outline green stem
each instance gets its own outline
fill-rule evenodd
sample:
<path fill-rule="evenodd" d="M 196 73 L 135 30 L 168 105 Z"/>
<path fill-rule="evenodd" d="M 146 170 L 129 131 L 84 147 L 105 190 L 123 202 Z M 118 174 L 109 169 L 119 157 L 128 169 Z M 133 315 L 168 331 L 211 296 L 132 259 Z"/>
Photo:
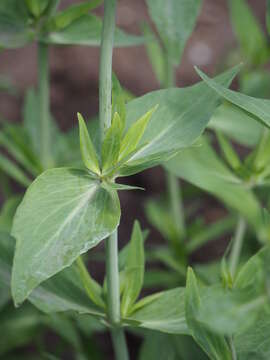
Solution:
<path fill-rule="evenodd" d="M 41 153 L 41 161 L 44 169 L 48 168 L 52 165 L 51 162 L 50 149 L 51 145 L 50 140 L 50 129 L 49 90 L 49 73 L 48 50 L 48 46 L 42 43 L 38 43 L 38 70 L 39 92 L 39 101 L 40 123 L 40 131 Z"/>
<path fill-rule="evenodd" d="M 167 173 L 167 187 L 169 196 L 170 206 L 172 213 L 173 219 L 176 226 L 178 236 L 182 238 L 185 234 L 185 225 L 183 205 L 181 194 L 181 189 L 180 184 L 177 177 L 171 173 Z M 166 65 L 167 69 L 166 74 L 166 82 L 165 84 L 166 88 L 175 87 L 175 80 L 174 67 L 167 55 L 166 57 Z"/>
<path fill-rule="evenodd" d="M 233 336 L 229 337 L 229 343 L 231 350 L 232 356 L 232 360 L 237 360 L 237 355 L 236 350 L 234 344 L 233 337 L 231 337 Z"/>
<path fill-rule="evenodd" d="M 237 225 L 234 237 L 233 242 L 232 248 L 229 261 L 229 267 L 232 277 L 234 277 L 239 261 L 243 243 L 245 231 L 246 231 L 246 223 L 243 217 L 240 216 Z"/>
<path fill-rule="evenodd" d="M 104 5 L 104 16 L 102 36 L 99 81 L 99 109 L 100 143 L 99 145 L 100 149 L 106 130 L 111 124 L 111 110 L 112 72 L 112 59 L 115 24 L 116 0 L 105 0 Z M 118 262 L 118 235 L 117 230 L 106 240 L 106 259 L 107 291 L 107 303 L 108 317 L 111 324 L 111 335 L 117 360 L 126 360 L 129 358 L 125 336 L 124 332 L 120 324 L 121 320 L 120 305 L 119 279 Z"/>

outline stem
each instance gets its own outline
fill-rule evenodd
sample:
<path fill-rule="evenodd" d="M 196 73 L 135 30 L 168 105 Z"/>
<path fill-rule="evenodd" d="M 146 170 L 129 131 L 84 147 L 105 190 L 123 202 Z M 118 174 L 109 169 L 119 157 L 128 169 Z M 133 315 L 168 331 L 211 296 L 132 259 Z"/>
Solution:
<path fill-rule="evenodd" d="M 41 153 L 41 161 L 44 168 L 45 169 L 49 168 L 52 164 L 51 165 L 50 146 L 50 126 L 49 93 L 49 75 L 48 52 L 48 46 L 42 43 L 38 43 L 38 70 L 39 92 L 39 99 L 40 121 L 40 131 Z"/>
<path fill-rule="evenodd" d="M 167 172 L 167 187 L 169 195 L 170 207 L 172 211 L 173 220 L 174 220 L 179 238 L 185 235 L 185 223 L 184 216 L 183 203 L 181 195 L 181 189 L 180 184 L 177 177 L 171 173 Z M 167 55 L 166 57 L 166 65 L 167 69 L 166 74 L 166 82 L 165 84 L 166 88 L 175 87 L 175 82 L 174 67 Z"/>
<path fill-rule="evenodd" d="M 234 344 L 233 338 L 231 335 L 229 338 L 229 343 L 232 355 L 232 360 L 237 360 L 237 355 L 236 350 Z"/>
<path fill-rule="evenodd" d="M 245 231 L 246 231 L 246 223 L 244 219 L 240 215 L 237 225 L 234 237 L 231 253 L 229 261 L 229 266 L 232 277 L 234 277 L 239 261 L 243 243 Z"/>
<path fill-rule="evenodd" d="M 105 0 L 104 5 L 104 15 L 102 36 L 99 81 L 99 111 L 100 141 L 99 145 L 100 149 L 106 130 L 111 124 L 111 102 L 112 80 L 112 61 L 113 45 L 115 25 L 116 0 Z M 121 329 L 120 324 L 121 319 L 120 308 L 119 275 L 118 266 L 118 234 L 116 229 L 115 231 L 106 241 L 106 264 L 107 286 L 108 287 L 107 296 L 108 317 L 112 326 L 111 330 L 111 334 L 115 353 L 118 360 L 126 360 L 129 358 L 125 336 L 123 329 Z"/>

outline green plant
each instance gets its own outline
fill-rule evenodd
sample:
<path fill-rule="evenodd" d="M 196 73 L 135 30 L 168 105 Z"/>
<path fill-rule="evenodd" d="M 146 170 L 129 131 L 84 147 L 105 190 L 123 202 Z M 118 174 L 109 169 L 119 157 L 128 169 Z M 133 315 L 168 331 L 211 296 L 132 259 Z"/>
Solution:
<path fill-rule="evenodd" d="M 178 65 L 185 43 L 193 28 L 200 6 L 200 1 L 182 2 L 178 0 L 160 1 L 147 1 L 148 6 L 160 37 L 156 39 L 149 28 L 144 27 L 147 49 L 155 71 L 163 89 L 129 100 L 112 69 L 113 42 L 134 43 L 142 42 L 142 38 L 133 38 L 115 30 L 116 0 L 105 0 L 103 26 L 94 16 L 87 14 L 99 1 L 85 2 L 56 14 L 57 1 L 31 1 L 19 2 L 15 0 L 0 6 L 2 16 L 0 42 L 2 46 L 19 46 L 37 38 L 39 57 L 39 91 L 37 96 L 32 90 L 26 98 L 24 127 L 4 125 L 1 135 L 1 144 L 23 168 L 1 155 L 0 168 L 28 189 L 22 199 L 13 197 L 6 203 L 1 215 L 2 228 L 5 232 L 0 233 L 0 271 L 4 280 L 1 284 L 1 299 L 3 323 L 7 332 L 12 330 L 12 322 L 6 321 L 10 311 L 16 321 L 21 316 L 28 320 L 17 340 L 25 343 L 41 324 L 51 327 L 73 346 L 79 359 L 86 356 L 78 329 L 79 317 L 89 324 L 96 323 L 110 331 L 117 359 L 129 359 L 125 330 L 144 335 L 145 340 L 139 355 L 140 359 L 161 358 L 190 358 L 222 360 L 249 359 L 267 359 L 270 351 L 269 334 L 269 214 L 268 209 L 269 163 L 268 154 L 270 121 L 269 117 L 270 101 L 227 89 L 241 68 L 237 66 L 212 79 L 196 68 L 202 82 L 186 88 L 174 88 L 174 66 Z M 54 124 L 49 111 L 49 95 L 47 43 L 96 45 L 101 35 L 98 136 L 85 122 L 82 115 L 78 113 L 81 162 L 77 157 L 76 148 L 73 162 L 62 156 L 62 152 L 50 153 Z M 118 229 L 121 213 L 118 191 L 141 189 L 116 182 L 118 178 L 129 176 L 161 164 L 167 170 L 169 202 L 152 201 L 145 207 L 149 217 L 168 241 L 168 246 L 152 251 L 144 251 L 144 242 L 147 235 L 135 220 L 129 243 L 118 253 Z M 185 191 L 181 197 L 177 177 L 214 196 L 228 209 L 227 215 L 210 226 L 196 218 L 192 209 L 184 214 Z M 188 267 L 190 254 L 210 240 L 230 231 L 235 227 L 235 234 L 221 261 L 201 266 Z M 146 296 L 142 292 L 145 280 L 151 280 L 144 267 L 147 260 L 159 260 L 169 268 L 168 276 L 174 280 L 169 288 Z M 106 277 L 101 285 L 90 274 L 85 264 L 86 252 L 105 240 Z M 237 155 L 229 135 L 235 132 L 233 139 L 252 147 L 245 159 Z M 74 134 L 63 135 L 56 131 L 57 139 L 66 152 Z M 256 130 L 258 121 L 263 130 L 257 132 L 255 141 L 248 125 L 246 130 L 250 139 L 241 131 L 244 120 Z M 222 126 L 229 113 L 234 115 L 235 122 L 227 132 Z M 10 282 L 13 301 L 21 313 L 5 308 L 10 296 L 9 291 Z M 213 139 L 217 140 L 221 155 L 212 144 Z M 165 287 L 160 278 L 154 284 L 161 288 Z M 182 28 L 178 27 L 178 15 L 183 17 Z M 43 358 L 54 358 L 60 354 L 45 354 Z M 191 193 L 192 201 L 197 194 L 193 186 Z M 81 34 L 81 28 L 96 30 Z M 265 54 L 251 58 L 265 59 Z M 261 330 L 254 334 L 254 324 Z M 11 230 L 11 218 L 16 210 Z M 191 336 L 199 347 L 193 342 L 186 336 Z M 60 317 L 59 313 L 73 314 Z M 32 176 L 37 178 L 29 185 Z M 54 168 L 55 163 L 63 166 Z M 34 121 L 37 113 L 39 121 Z"/>

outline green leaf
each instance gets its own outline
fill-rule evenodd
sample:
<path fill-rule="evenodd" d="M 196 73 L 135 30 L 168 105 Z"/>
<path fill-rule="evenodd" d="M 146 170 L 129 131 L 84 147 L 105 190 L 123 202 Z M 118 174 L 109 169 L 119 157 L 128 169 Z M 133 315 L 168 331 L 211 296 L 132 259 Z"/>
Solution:
<path fill-rule="evenodd" d="M 260 205 L 251 190 L 247 189 L 242 180 L 232 173 L 229 169 L 217 156 L 215 152 L 207 141 L 206 137 L 202 137 L 199 141 L 197 146 L 184 150 L 178 155 L 164 165 L 166 169 L 177 176 L 214 195 L 228 206 L 240 212 L 255 228 L 259 229 L 261 222 L 261 212 Z"/>
<path fill-rule="evenodd" d="M 214 80 L 210 78 L 197 68 L 196 67 L 196 71 L 205 82 L 210 87 L 218 94 L 228 101 L 235 105 L 246 112 L 250 115 L 256 120 L 262 122 L 265 126 L 270 127 L 270 101 L 268 100 L 255 98 L 247 95 L 242 94 L 242 93 L 230 90 L 219 84 Z"/>
<path fill-rule="evenodd" d="M 114 115 L 110 128 L 106 131 L 104 140 L 102 146 L 102 172 L 105 172 L 110 168 L 116 165 L 119 156 L 121 141 L 121 129 L 122 123 L 119 114 L 116 112 Z"/>
<path fill-rule="evenodd" d="M 74 311 L 83 314 L 91 314 L 100 317 L 106 316 L 102 310 L 92 303 L 82 287 L 79 275 L 75 266 L 73 264 L 70 268 L 65 269 L 48 280 L 43 282 L 43 284 L 37 288 L 33 290 L 28 299 L 36 307 L 43 312 L 50 313 L 70 311 Z M 14 251 L 15 249 L 15 239 L 6 233 L 0 232 L 0 273 L 3 284 L 6 286 L 6 291 L 9 292 Z"/>
<path fill-rule="evenodd" d="M 125 128 L 126 114 L 126 107 L 125 103 L 126 101 L 126 97 L 127 97 L 125 93 L 122 89 L 119 81 L 114 73 L 112 75 L 112 112 L 113 114 L 118 113 L 120 118 L 120 122 L 121 124 L 120 129 L 121 137 Z"/>
<path fill-rule="evenodd" d="M 161 46 L 155 34 L 151 29 L 149 25 L 145 23 L 143 26 L 143 33 L 146 40 L 145 43 L 146 51 L 154 73 L 161 87 L 165 87 L 166 77 L 166 67 L 165 58 L 162 47 Z"/>
<path fill-rule="evenodd" d="M 145 328 L 173 334 L 187 334 L 189 333 L 185 319 L 185 312 L 184 308 L 185 290 L 184 288 L 177 288 L 156 294 L 155 294 L 141 300 L 144 304 L 144 306 L 140 307 L 140 302 L 136 305 L 139 309 L 129 316 L 129 317 L 123 320 L 129 324 Z M 149 303 L 147 300 L 149 297 Z"/>
<path fill-rule="evenodd" d="M 68 45 L 100 46 L 102 30 L 102 23 L 101 19 L 92 14 L 82 16 L 73 22 L 65 28 L 58 31 L 54 31 L 44 35 L 40 35 L 40 40 L 45 42 L 49 44 Z M 123 31 L 117 28 L 115 32 L 114 46 L 133 46 L 142 44 L 144 40 L 142 37 L 128 34 Z"/>
<path fill-rule="evenodd" d="M 131 101 L 127 105 L 127 128 L 129 129 L 135 122 L 139 118 L 145 114 L 145 112 L 157 104 L 159 104 L 158 108 L 152 116 L 147 128 L 138 145 L 141 149 L 132 155 L 122 166 L 120 173 L 121 176 L 133 174 L 143 170 L 147 168 L 155 166 L 166 160 L 180 150 L 191 145 L 200 135 L 205 128 L 213 112 L 218 104 L 219 98 L 212 90 L 208 88 L 202 82 L 193 86 L 180 89 L 168 89 L 155 91 Z M 217 78 L 217 81 L 227 86 L 238 71 L 238 68 L 224 74 Z"/>
<path fill-rule="evenodd" d="M 131 153 L 136 150 L 137 146 L 141 139 L 153 114 L 157 109 L 159 105 L 155 105 L 153 108 L 148 111 L 141 117 L 135 122 L 133 123 L 127 131 L 121 143 L 120 151 L 120 155 L 119 158 L 122 159 L 127 156 Z"/>
<path fill-rule="evenodd" d="M 29 186 L 29 185 L 31 181 L 30 180 L 18 166 L 7 158 L 6 156 L 0 154 L 0 169 L 10 177 L 15 180 L 20 184 L 24 186 L 25 187 Z"/>
<path fill-rule="evenodd" d="M 168 0 L 165 2 L 162 0 L 146 0 L 151 18 L 155 24 L 163 43 L 170 61 L 177 65 L 179 64 L 186 43 L 193 30 L 200 10 L 201 4 L 201 0 L 191 0 L 187 1 L 183 0 Z"/>
<path fill-rule="evenodd" d="M 270 0 L 266 0 L 267 11 L 266 12 L 266 23 L 268 32 L 270 35 Z"/>
<path fill-rule="evenodd" d="M 48 24 L 46 24 L 46 28 L 50 31 L 55 31 L 63 29 L 69 26 L 70 24 L 84 15 L 88 14 L 89 12 L 90 11 L 99 6 L 103 1 L 104 0 L 91 0 L 89 1 L 85 1 L 78 4 L 75 4 L 70 6 L 66 9 L 58 13 L 50 19 Z"/>
<path fill-rule="evenodd" d="M 28 189 L 21 204 L 18 208 L 13 222 L 12 235 L 17 239 L 12 278 L 12 290 L 15 303 L 18 304 L 22 302 L 28 297 L 32 290 L 42 282 L 71 264 L 80 255 L 96 245 L 114 231 L 119 224 L 120 214 L 119 198 L 114 190 L 107 191 L 101 187 L 99 181 L 92 179 L 85 171 L 68 168 L 59 168 L 46 171 L 35 180 Z"/>
<path fill-rule="evenodd" d="M 145 260 L 144 257 L 144 242 L 142 233 L 139 222 L 135 220 L 133 228 L 125 266 L 124 270 L 125 272 L 124 286 L 122 298 L 121 303 L 121 310 L 124 317 L 128 315 L 132 310 L 133 305 L 137 299 L 139 295 L 143 285 Z"/>
<path fill-rule="evenodd" d="M 50 1 L 51 0 L 25 0 L 25 2 L 30 12 L 37 18 L 41 16 L 46 9 Z"/>
<path fill-rule="evenodd" d="M 21 0 L 1 0 L 0 5 L 0 47 L 9 48 L 14 48 L 21 47 L 32 41 L 34 38 L 34 31 L 28 26 L 29 14 L 25 2 Z"/>
<path fill-rule="evenodd" d="M 83 285 L 90 299 L 98 306 L 102 308 L 105 308 L 105 304 L 102 298 L 102 289 L 100 285 L 92 278 L 87 269 L 81 257 L 78 257 L 76 261 L 77 262 L 78 270 Z"/>
<path fill-rule="evenodd" d="M 238 156 L 238 155 L 232 146 L 229 141 L 221 132 L 217 132 L 217 138 L 221 149 L 225 159 L 230 167 L 234 170 L 236 170 L 240 168 L 241 166 L 241 162 Z"/>
<path fill-rule="evenodd" d="M 97 174 L 100 174 L 100 170 L 99 163 L 96 151 L 93 144 L 87 129 L 86 125 L 82 116 L 79 112 L 78 115 L 77 113 L 79 123 L 80 141 L 80 146 L 82 159 L 86 168 Z"/>
<path fill-rule="evenodd" d="M 221 131 L 235 141 L 242 145 L 250 147 L 254 147 L 258 142 L 262 134 L 263 126 L 255 120 L 252 116 L 245 112 L 244 112 L 236 106 L 226 101 L 225 103 L 218 107 L 211 119 L 208 125 L 209 128 L 217 131 Z"/>
<path fill-rule="evenodd" d="M 269 51 L 267 45 L 267 41 L 262 29 L 258 21 L 254 16 L 249 6 L 245 0 L 229 0 L 231 18 L 233 27 L 243 53 L 245 60 L 247 59 L 252 65 L 259 65 L 263 63 L 268 59 L 269 55 Z"/>
<path fill-rule="evenodd" d="M 186 290 L 185 305 L 186 320 L 189 329 L 194 339 L 200 346 L 204 350 L 211 360 L 232 360 L 231 352 L 226 341 L 224 337 L 217 335 L 213 333 L 202 325 L 197 319 L 197 313 L 200 306 L 201 300 L 198 286 L 197 281 L 192 269 L 190 267 L 188 270 Z"/>
<path fill-rule="evenodd" d="M 3 231 L 10 232 L 14 215 L 17 207 L 19 204 L 21 200 L 21 195 L 14 195 L 7 200 L 6 200 L 1 209 L 0 216 L 0 231 Z"/>
<path fill-rule="evenodd" d="M 126 190 L 145 190 L 144 188 L 135 186 L 132 186 L 124 184 L 109 182 L 109 187 L 115 190 L 121 191 Z M 103 182 L 102 185 L 103 186 L 106 188 L 107 185 L 108 187 L 107 183 Z"/>

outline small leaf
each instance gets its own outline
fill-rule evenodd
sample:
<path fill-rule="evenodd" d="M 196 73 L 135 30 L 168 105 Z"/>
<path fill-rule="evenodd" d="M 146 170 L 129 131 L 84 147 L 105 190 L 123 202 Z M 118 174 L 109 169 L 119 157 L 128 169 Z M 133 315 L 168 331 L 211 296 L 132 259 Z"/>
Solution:
<path fill-rule="evenodd" d="M 27 187 L 29 186 L 31 182 L 30 180 L 18 166 L 7 158 L 7 157 L 0 154 L 0 169 L 9 176 L 13 179 L 17 181 L 17 182 L 25 187 Z"/>
<path fill-rule="evenodd" d="M 232 360 L 231 352 L 225 339 L 223 336 L 217 335 L 212 332 L 206 328 L 197 320 L 197 316 L 201 301 L 199 290 L 196 278 L 193 270 L 190 268 L 188 269 L 186 290 L 185 305 L 186 319 L 188 327 L 194 339 L 212 360 Z"/>
<path fill-rule="evenodd" d="M 232 169 L 235 170 L 239 169 L 241 166 L 241 162 L 236 152 L 233 148 L 229 141 L 226 138 L 221 132 L 217 132 L 217 138 L 221 149 L 225 159 Z"/>
<path fill-rule="evenodd" d="M 109 182 L 109 187 L 115 190 L 121 191 L 126 190 L 145 190 L 144 188 L 135 186 L 132 186 L 124 184 L 115 183 Z M 102 186 L 106 187 L 107 185 L 107 184 L 103 182 L 102 185 Z"/>
<path fill-rule="evenodd" d="M 126 108 L 125 101 L 127 96 L 126 95 L 123 91 L 121 87 L 120 83 L 115 74 L 113 72 L 112 77 L 112 112 L 113 114 L 118 113 L 120 118 L 120 125 L 121 123 L 120 129 L 121 137 L 125 128 L 126 112 Z"/>
<path fill-rule="evenodd" d="M 189 334 L 185 318 L 185 311 L 184 307 L 185 299 L 185 288 L 174 288 L 176 289 L 161 292 L 142 299 L 140 302 L 143 301 L 143 306 L 122 321 L 128 324 L 130 322 L 135 321 L 134 325 L 144 328 L 172 334 Z"/>
<path fill-rule="evenodd" d="M 81 3 L 72 5 L 63 11 L 60 12 L 50 19 L 48 24 L 45 25 L 47 30 L 50 31 L 57 31 L 63 29 L 67 27 L 73 22 L 97 7 L 104 1 L 102 0 L 92 0 L 88 1 L 85 1 Z"/>
<path fill-rule="evenodd" d="M 78 268 L 78 270 L 81 280 L 86 292 L 91 300 L 93 301 L 93 303 L 102 308 L 105 308 L 105 304 L 102 298 L 102 289 L 100 285 L 92 278 L 87 269 L 81 257 L 78 257 L 76 261 Z"/>
<path fill-rule="evenodd" d="M 132 307 L 136 300 L 139 295 L 143 285 L 144 273 L 144 244 L 142 232 L 138 221 L 135 221 L 132 232 L 130 243 L 126 260 L 125 271 L 125 284 L 122 297 L 121 304 L 121 309 L 123 316 L 127 316 L 132 309 Z"/>
<path fill-rule="evenodd" d="M 25 2 L 30 12 L 37 18 L 41 16 L 42 14 L 46 9 L 50 1 L 51 0 L 25 0 Z"/>
<path fill-rule="evenodd" d="M 102 171 L 105 171 L 114 166 L 115 166 L 118 160 L 120 150 L 121 138 L 121 129 L 122 123 L 119 114 L 116 112 L 114 115 L 111 126 L 110 127 L 106 132 L 104 140 L 102 146 Z"/>
<path fill-rule="evenodd" d="M 112 233 L 118 226 L 120 218 L 120 208 L 118 196 L 114 189 L 106 190 L 100 186 L 100 181 L 92 179 L 86 171 L 68 168 L 58 168 L 49 170 L 40 175 L 29 187 L 22 202 L 18 208 L 13 223 L 12 234 L 17 240 L 12 277 L 12 292 L 15 303 L 19 304 L 24 301 L 35 287 L 74 262 L 79 255 L 86 252 Z"/>
<path fill-rule="evenodd" d="M 140 141 L 145 131 L 149 121 L 150 120 L 152 115 L 156 110 L 158 106 L 157 104 L 155 107 L 154 107 L 145 114 L 134 123 L 128 130 L 123 139 L 121 143 L 120 154 L 120 159 L 122 159 L 126 156 L 128 155 L 136 149 L 138 144 Z"/>
<path fill-rule="evenodd" d="M 80 136 L 80 146 L 82 159 L 84 163 L 84 164 L 88 169 L 97 174 L 100 174 L 100 170 L 98 158 L 93 144 L 89 134 L 84 120 L 81 114 L 78 113 L 79 128 Z"/>

